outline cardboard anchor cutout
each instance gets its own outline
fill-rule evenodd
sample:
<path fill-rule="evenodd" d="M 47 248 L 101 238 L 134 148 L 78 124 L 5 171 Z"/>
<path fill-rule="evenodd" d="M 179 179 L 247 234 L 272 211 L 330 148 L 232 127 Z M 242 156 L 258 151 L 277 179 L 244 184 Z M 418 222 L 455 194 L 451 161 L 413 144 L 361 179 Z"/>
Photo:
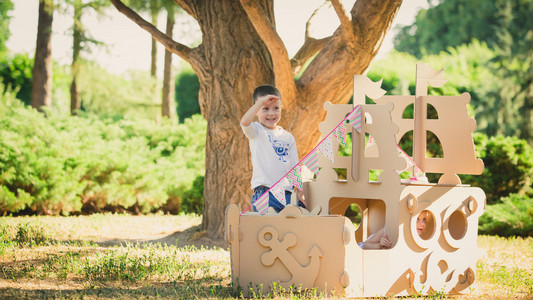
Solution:
<path fill-rule="evenodd" d="M 326 118 L 319 126 L 322 136 L 318 145 L 296 167 L 309 170 L 317 177 L 302 183 L 309 211 L 290 204 L 278 214 L 271 210 L 265 210 L 263 214 L 250 212 L 242 213 L 237 205 L 228 205 L 226 212 L 226 238 L 230 246 L 233 285 L 242 287 L 244 296 L 249 296 L 252 289 L 266 293 L 275 287 L 303 289 L 316 289 L 320 292 L 342 294 L 348 297 L 370 297 L 416 295 L 426 295 L 432 292 L 455 294 L 468 292 L 474 283 L 477 258 L 477 238 L 478 220 L 485 207 L 485 194 L 481 189 L 462 184 L 457 174 L 482 174 L 483 162 L 475 157 L 472 135 L 477 123 L 467 115 L 466 106 L 470 99 L 467 93 L 457 96 L 427 96 L 427 86 L 442 86 L 445 82 L 441 71 L 436 72 L 426 65 L 417 63 L 416 96 L 389 96 L 380 88 L 381 82 L 373 82 L 364 76 L 354 76 L 354 105 L 324 103 Z M 390 249 L 374 250 L 362 250 L 357 244 L 383 228 L 393 244 Z M 438 158 L 426 158 L 427 132 L 434 134 L 442 146 L 443 156 Z M 362 216 L 358 229 L 344 216 L 348 207 L 353 204 L 359 206 Z M 397 144 L 410 131 L 413 135 L 413 157 L 409 157 Z M 338 150 L 345 140 L 347 134 L 351 134 L 352 156 L 337 156 Z M 421 173 L 443 173 L 437 184 L 420 180 Z M 423 212 L 429 221 L 421 233 L 417 232 L 417 218 Z M 414 105 L 414 119 L 403 118 L 403 114 L 408 105 Z M 437 119 L 427 119 L 427 106 L 432 106 L 437 112 Z M 411 180 L 401 179 L 399 175 L 405 168 L 414 174 Z M 334 169 L 346 169 L 347 178 L 339 179 Z M 373 169 L 381 173 L 376 181 L 371 180 L 369 174 Z M 365 104 L 365 96 L 373 99 L 376 104 Z"/>

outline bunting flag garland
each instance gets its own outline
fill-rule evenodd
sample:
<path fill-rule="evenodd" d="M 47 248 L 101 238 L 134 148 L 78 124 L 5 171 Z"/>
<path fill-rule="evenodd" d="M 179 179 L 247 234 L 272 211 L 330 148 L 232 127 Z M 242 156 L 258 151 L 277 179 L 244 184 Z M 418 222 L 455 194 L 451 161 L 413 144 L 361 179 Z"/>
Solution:
<path fill-rule="evenodd" d="M 298 164 L 290 171 L 285 175 L 288 180 L 292 185 L 301 190 L 303 190 L 303 182 L 300 170 L 300 164 Z"/>
<path fill-rule="evenodd" d="M 410 167 L 414 165 L 414 164 L 410 157 L 398 146 L 397 145 L 398 152 L 400 157 L 401 157 L 405 160 L 407 164 L 405 168 L 403 170 L 399 170 L 396 172 L 400 173 L 404 171 Z"/>
<path fill-rule="evenodd" d="M 332 162 L 334 162 L 333 153 L 332 140 L 332 136 L 330 133 L 316 148 L 319 153 L 323 155 L 327 158 Z"/>
<path fill-rule="evenodd" d="M 268 191 L 262 194 L 253 204 L 258 212 L 261 214 L 265 214 L 268 209 L 269 205 L 269 193 Z"/>
<path fill-rule="evenodd" d="M 284 188 L 287 184 L 287 180 L 288 179 L 284 178 L 283 179 L 273 186 L 271 187 L 270 191 L 274 196 L 282 205 L 286 205 L 285 188 Z"/>
<path fill-rule="evenodd" d="M 416 180 L 420 178 L 425 177 L 425 174 L 416 164 L 403 150 L 400 146 L 397 146 L 398 152 L 401 157 L 407 162 L 406 168 L 402 170 L 398 170 L 397 172 L 398 174 L 404 171 L 410 167 L 413 166 L 413 173 L 411 179 L 412 180 Z"/>
<path fill-rule="evenodd" d="M 317 150 L 313 149 L 302 161 L 302 164 L 306 166 L 309 170 L 315 174 L 318 174 L 319 172 L 318 157 Z"/>
<path fill-rule="evenodd" d="M 318 152 L 334 163 L 334 157 L 332 141 L 333 134 L 345 148 L 347 145 L 347 137 L 346 130 L 347 122 L 356 130 L 361 134 L 362 128 L 362 113 L 361 106 L 357 105 L 339 124 L 336 128 L 331 131 L 322 141 L 293 168 L 267 191 L 256 200 L 253 205 L 259 213 L 264 214 L 267 212 L 269 205 L 269 194 L 271 193 L 281 204 L 286 205 L 285 186 L 292 185 L 303 191 L 303 181 L 301 168 L 304 166 L 310 170 L 313 174 L 318 174 L 320 170 L 318 163 Z"/>
<path fill-rule="evenodd" d="M 335 135 L 341 144 L 345 147 L 347 146 L 346 126 L 346 122 L 341 122 L 336 128 L 334 132 Z"/>
<path fill-rule="evenodd" d="M 414 165 L 413 172 L 413 176 L 417 179 L 425 176 L 425 174 L 418 166 Z"/>
<path fill-rule="evenodd" d="M 359 133 L 361 133 L 362 123 L 362 110 L 360 105 L 357 105 L 348 115 L 346 118 L 349 122 L 352 127 Z"/>

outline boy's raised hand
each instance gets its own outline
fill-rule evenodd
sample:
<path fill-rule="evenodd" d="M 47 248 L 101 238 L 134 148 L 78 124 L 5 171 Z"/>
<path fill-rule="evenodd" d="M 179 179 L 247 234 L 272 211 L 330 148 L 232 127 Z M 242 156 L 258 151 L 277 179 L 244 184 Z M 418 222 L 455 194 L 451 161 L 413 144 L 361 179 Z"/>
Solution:
<path fill-rule="evenodd" d="M 257 98 L 255 104 L 251 107 L 249 109 L 241 119 L 241 120 L 240 124 L 244 126 L 249 126 L 255 117 L 258 111 L 264 106 L 269 105 L 273 102 L 280 100 L 280 97 L 273 95 L 265 95 Z"/>
<path fill-rule="evenodd" d="M 280 97 L 273 95 L 265 95 L 257 98 L 257 102 L 260 106 L 260 107 L 268 105 L 281 99 L 280 98 Z"/>

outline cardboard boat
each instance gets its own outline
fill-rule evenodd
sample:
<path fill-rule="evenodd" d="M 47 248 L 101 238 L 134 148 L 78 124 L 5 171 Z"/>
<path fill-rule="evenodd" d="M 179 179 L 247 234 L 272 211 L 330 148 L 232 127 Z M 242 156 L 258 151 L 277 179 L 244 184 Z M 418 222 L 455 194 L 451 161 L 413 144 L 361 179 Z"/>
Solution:
<path fill-rule="evenodd" d="M 485 208 L 485 195 L 482 189 L 462 184 L 457 174 L 482 174 L 484 166 L 482 161 L 476 158 L 472 136 L 477 123 L 467 115 L 468 92 L 458 96 L 427 96 L 427 85 L 440 86 L 445 83 L 441 71 L 436 72 L 426 65 L 417 63 L 416 96 L 385 96 L 379 82 L 373 82 L 365 76 L 354 76 L 354 104 L 336 105 L 326 102 L 324 107 L 327 111 L 326 119 L 318 126 L 324 137 L 358 104 L 361 108 L 363 119 L 360 133 L 352 129 L 352 156 L 335 156 L 333 162 L 319 155 L 320 173 L 314 178 L 308 179 L 303 186 L 308 205 L 307 210 L 289 204 L 279 214 L 270 209 L 266 214 L 250 212 L 242 213 L 236 204 L 228 205 L 226 212 L 226 238 L 230 246 L 233 287 L 241 287 L 244 296 L 259 293 L 267 294 L 275 290 L 293 290 L 314 289 L 319 293 L 341 295 L 348 297 L 371 297 L 417 295 L 427 295 L 433 293 L 460 294 L 469 292 L 473 287 L 478 256 L 477 243 L 478 221 Z M 442 174 L 437 183 L 427 183 L 416 178 L 405 180 L 398 174 L 407 167 L 406 160 L 398 154 L 398 141 L 413 132 L 413 155 L 409 159 L 424 172 Z M 364 250 L 357 245 L 383 227 L 393 245 L 390 249 Z M 443 151 L 442 157 L 433 158 L 426 157 L 428 131 L 436 136 Z M 361 223 L 357 229 L 345 215 L 349 205 L 358 205 L 362 216 Z M 421 236 L 416 231 L 417 216 L 424 211 L 432 216 Z M 404 118 L 404 112 L 409 105 L 414 105 L 414 118 Z M 427 119 L 427 107 L 437 110 L 438 117 L 434 119 Z M 370 180 L 372 169 L 380 173 L 377 180 Z M 336 170 L 345 170 L 346 178 L 339 179 Z M 371 98 L 376 104 L 365 104 L 365 97 Z M 338 149 L 340 143 L 333 138 L 333 149 Z"/>

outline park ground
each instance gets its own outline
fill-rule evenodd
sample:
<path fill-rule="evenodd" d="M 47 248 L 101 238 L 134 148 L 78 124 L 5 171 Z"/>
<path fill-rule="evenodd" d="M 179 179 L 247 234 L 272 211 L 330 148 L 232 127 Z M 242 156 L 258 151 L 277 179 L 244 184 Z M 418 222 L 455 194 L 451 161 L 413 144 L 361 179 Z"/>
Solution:
<path fill-rule="evenodd" d="M 201 229 L 201 216 L 191 215 L 172 216 L 168 215 L 150 215 L 140 216 L 101 214 L 89 216 L 69 217 L 4 217 L 0 219 L 0 299 L 22 298 L 89 299 L 105 298 L 138 299 L 166 298 L 171 299 L 240 298 L 239 292 L 234 292 L 231 283 L 231 271 L 228 248 L 224 241 L 210 239 Z M 533 299 L 533 238 L 506 238 L 490 236 L 480 236 L 478 240 L 479 258 L 476 273 L 476 284 L 469 295 L 449 297 L 455 299 Z M 307 294 L 276 294 L 267 296 L 279 299 L 320 298 L 335 299 L 341 297 L 317 295 L 311 292 Z M 432 298 L 448 298 L 448 296 L 437 293 Z"/>

